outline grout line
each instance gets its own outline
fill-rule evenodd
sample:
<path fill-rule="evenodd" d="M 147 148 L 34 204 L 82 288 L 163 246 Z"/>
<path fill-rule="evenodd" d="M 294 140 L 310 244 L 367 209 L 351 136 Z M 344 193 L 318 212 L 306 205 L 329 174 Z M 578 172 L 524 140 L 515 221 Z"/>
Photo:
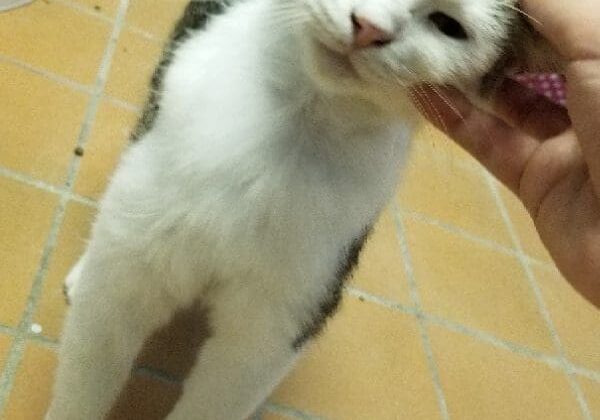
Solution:
<path fill-rule="evenodd" d="M 406 209 L 402 207 L 399 207 L 399 212 L 403 215 L 420 222 L 437 227 L 448 232 L 464 238 L 472 242 L 475 242 L 480 245 L 487 248 L 504 254 L 516 257 L 518 255 L 517 251 L 499 243 L 471 233 L 455 225 L 432 218 L 425 214 Z"/>
<path fill-rule="evenodd" d="M 537 259 L 528 255 L 524 255 L 524 259 L 531 265 L 532 265 L 536 266 L 545 270 L 556 271 L 557 271 L 557 268 L 553 262 L 549 262 Z"/>
<path fill-rule="evenodd" d="M 98 11 L 92 8 L 93 7 L 86 6 L 74 1 L 64 0 L 53 0 L 53 1 L 71 9 L 103 21 L 110 24 L 114 24 L 114 19 L 102 11 Z"/>
<path fill-rule="evenodd" d="M 344 286 L 344 288 L 349 295 L 359 299 L 380 305 L 392 310 L 404 313 L 405 314 L 415 316 L 419 316 L 420 313 L 417 309 L 405 306 L 382 297 L 371 294 L 359 288 L 352 286 Z"/>
<path fill-rule="evenodd" d="M 165 39 L 163 39 L 145 30 L 134 25 L 129 24 L 131 25 L 127 25 L 127 29 L 132 32 L 143 37 L 148 40 L 162 45 L 165 43 Z"/>
<path fill-rule="evenodd" d="M 52 81 L 60 85 L 88 95 L 93 95 L 94 91 L 93 87 L 70 79 L 61 75 L 29 64 L 8 56 L 0 54 L 0 63 L 6 63 Z M 141 113 L 142 109 L 140 106 L 130 103 L 103 93 L 101 97 L 118 107 L 132 112 Z"/>
<path fill-rule="evenodd" d="M 97 11 L 91 7 L 83 5 L 77 2 L 70 0 L 54 0 L 54 1 L 72 9 L 106 22 L 110 23 L 114 23 L 114 18 L 105 13 L 101 11 Z M 165 40 L 153 34 L 134 25 L 126 24 L 125 28 L 151 41 L 158 42 L 162 44 Z"/>
<path fill-rule="evenodd" d="M 56 73 L 51 72 L 31 65 L 0 53 L 0 63 L 6 63 L 53 81 L 59 84 L 80 92 L 92 95 L 93 91 L 90 86 L 75 81 L 62 76 Z"/>
<path fill-rule="evenodd" d="M 28 299 L 13 345 L 10 350 L 5 365 L 5 369 L 0 378 L 0 414 L 2 413 L 12 386 L 16 373 L 21 361 L 25 347 L 26 341 L 26 336 L 34 314 L 35 304 L 41 291 L 43 280 L 47 271 L 52 253 L 55 247 L 62 220 L 64 216 L 65 207 L 62 201 L 57 206 L 53 217 L 53 221 L 45 244 L 43 250 L 38 271 L 35 275 Z"/>
<path fill-rule="evenodd" d="M 479 330 L 430 314 L 423 314 L 424 319 L 430 324 L 442 327 L 448 330 L 465 335 L 491 345 L 499 349 L 505 350 L 528 359 L 534 360 L 545 364 L 554 369 L 565 370 L 560 357 L 549 355 L 537 350 L 528 347 L 521 344 L 509 341 L 498 337 L 492 334 Z"/>
<path fill-rule="evenodd" d="M 53 252 L 56 245 L 58 234 L 65 216 L 65 211 L 69 198 L 67 194 L 62 194 L 52 220 L 52 225 L 42 252 L 39 267 L 32 284 L 26 307 L 21 320 L 18 331 L 5 363 L 5 367 L 0 378 L 0 418 L 4 410 L 18 369 L 22 359 L 26 341 L 29 335 L 29 330 L 42 290 Z M 77 146 L 83 147 L 88 139 L 93 121 L 96 115 L 106 82 L 107 76 L 109 72 L 117 41 L 125 21 L 125 17 L 130 0 L 121 0 L 113 28 L 102 59 L 97 75 L 96 80 L 77 142 Z M 64 188 L 70 193 L 79 168 L 80 160 L 76 155 L 71 160 Z"/>
<path fill-rule="evenodd" d="M 16 332 L 14 336 L 13 341 L 4 363 L 4 368 L 0 377 L 0 418 L 1 418 L 8 399 L 8 396 L 12 388 L 13 382 L 15 377 L 25 349 L 25 341 L 21 336 L 20 332 Z"/>
<path fill-rule="evenodd" d="M 105 88 L 115 52 L 118 40 L 124 24 L 125 17 L 130 0 L 121 0 L 114 26 L 98 71 L 92 97 L 88 105 L 79 137 L 77 141 L 77 146 L 83 148 L 89 139 L 93 125 L 103 94 Z M 65 187 L 72 189 L 80 164 L 81 159 L 75 158 L 70 166 L 68 175 L 65 183 Z"/>
<path fill-rule="evenodd" d="M 139 106 L 122 100 L 108 95 L 103 95 L 104 99 L 105 99 L 110 103 L 124 110 L 126 110 L 135 113 L 139 115 L 142 113 L 143 109 Z"/>
<path fill-rule="evenodd" d="M 0 166 L 0 176 L 16 181 L 17 181 L 32 187 L 49 193 L 58 195 L 67 198 L 67 200 L 74 201 L 94 208 L 98 208 L 98 203 L 94 200 L 71 192 L 67 189 L 63 187 L 59 187 L 34 178 L 28 175 Z"/>
<path fill-rule="evenodd" d="M 59 344 L 56 340 L 40 335 L 30 333 L 25 335 L 26 339 L 27 339 L 31 342 L 41 345 L 56 352 L 57 351 L 58 351 Z"/>
<path fill-rule="evenodd" d="M 58 195 L 62 195 L 65 192 L 63 188 L 47 183 L 24 174 L 2 166 L 0 166 L 0 176 L 16 181 L 23 183 L 31 187 L 42 190 L 46 192 Z"/>
<path fill-rule="evenodd" d="M 17 329 L 13 327 L 11 327 L 4 325 L 0 325 L 0 334 L 3 334 L 11 337 L 17 334 Z"/>
<path fill-rule="evenodd" d="M 269 411 L 273 413 L 282 415 L 293 419 L 308 420 L 326 420 L 325 418 L 313 415 L 289 406 L 269 402 L 264 405 L 264 410 Z"/>
<path fill-rule="evenodd" d="M 81 196 L 76 194 L 68 193 L 67 191 L 66 196 L 67 200 L 79 203 L 87 206 L 93 208 L 97 209 L 99 206 L 98 202 L 94 200 L 84 196 Z"/>
<path fill-rule="evenodd" d="M 528 282 L 532 290 L 540 312 L 544 320 L 552 338 L 555 348 L 559 354 L 559 359 L 574 394 L 579 404 L 583 416 L 585 420 L 593 420 L 592 415 L 583 393 L 576 379 L 566 356 L 556 328 L 544 299 L 536 277 L 531 268 L 523 250 L 520 239 L 513 224 L 505 204 L 498 190 L 495 179 L 483 169 L 481 170 L 494 197 L 496 203 L 511 237 L 520 263 L 525 272 Z"/>
<path fill-rule="evenodd" d="M 402 215 L 413 220 L 432 226 L 436 227 L 445 231 L 461 237 L 469 241 L 498 252 L 518 258 L 519 254 L 516 250 L 492 240 L 483 237 L 472 233 L 451 223 L 448 223 L 434 218 L 426 214 L 405 208 L 399 205 L 398 210 Z M 524 255 L 527 261 L 531 264 L 548 269 L 555 269 L 554 263 L 539 260 L 529 255 Z"/>
<path fill-rule="evenodd" d="M 426 324 L 422 316 L 422 306 L 411 258 L 410 252 L 406 238 L 401 213 L 395 200 L 393 206 L 395 221 L 397 239 L 402 252 L 403 260 L 410 291 L 410 296 L 417 313 L 417 321 L 426 358 L 428 367 L 430 372 L 437 397 L 442 420 L 449 420 L 450 418 L 446 400 L 441 383 L 438 367 L 434 356 L 432 347 Z"/>
<path fill-rule="evenodd" d="M 571 363 L 569 363 L 569 365 L 573 372 L 574 373 L 580 376 L 584 377 L 600 384 L 600 372 L 598 372 L 585 368 L 577 366 Z"/>
<path fill-rule="evenodd" d="M 427 323 L 433 325 L 479 340 L 500 349 L 511 352 L 519 356 L 546 364 L 553 369 L 559 369 L 564 371 L 564 366 L 560 358 L 556 356 L 547 354 L 524 345 L 503 339 L 481 330 L 425 312 L 420 312 L 416 309 L 403 305 L 380 296 L 374 295 L 359 288 L 354 286 L 346 286 L 345 289 L 348 294 L 356 298 L 380 305 L 392 310 L 422 318 Z M 598 372 L 570 363 L 571 369 L 581 376 L 586 377 L 600 383 L 600 372 Z"/>
<path fill-rule="evenodd" d="M 573 373 L 587 378 L 600 384 L 600 373 L 574 364 L 565 359 L 561 356 L 550 355 L 518 343 L 512 342 L 498 337 L 492 334 L 479 330 L 430 314 L 425 313 L 423 316 L 428 323 L 468 336 L 491 345 L 496 348 L 508 351 L 522 357 L 542 363 L 553 369 L 561 371 L 566 374 Z"/>

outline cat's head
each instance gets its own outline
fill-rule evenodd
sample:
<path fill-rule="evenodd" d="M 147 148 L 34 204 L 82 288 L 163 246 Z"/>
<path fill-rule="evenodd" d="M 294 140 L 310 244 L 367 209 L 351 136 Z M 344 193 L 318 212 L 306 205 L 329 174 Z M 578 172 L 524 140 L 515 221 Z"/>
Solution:
<path fill-rule="evenodd" d="M 283 0 L 281 8 L 291 21 L 302 22 L 301 35 L 306 42 L 307 62 L 315 78 L 326 86 L 340 90 L 370 86 L 408 86 L 425 82 L 437 84 L 450 84 L 471 89 L 481 85 L 487 75 L 497 67 L 504 65 L 509 52 L 521 54 L 523 51 L 511 47 L 511 43 L 522 43 L 524 35 L 531 32 L 515 0 Z"/>

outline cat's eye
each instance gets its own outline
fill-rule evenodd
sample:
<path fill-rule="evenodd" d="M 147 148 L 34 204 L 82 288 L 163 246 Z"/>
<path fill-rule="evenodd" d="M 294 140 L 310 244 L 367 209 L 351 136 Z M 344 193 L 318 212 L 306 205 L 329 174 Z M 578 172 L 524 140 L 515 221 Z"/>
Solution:
<path fill-rule="evenodd" d="M 433 23 L 440 32 L 449 37 L 454 39 L 461 40 L 468 40 L 468 35 L 466 31 L 462 25 L 455 19 L 442 12 L 435 12 L 428 16 L 429 20 Z"/>

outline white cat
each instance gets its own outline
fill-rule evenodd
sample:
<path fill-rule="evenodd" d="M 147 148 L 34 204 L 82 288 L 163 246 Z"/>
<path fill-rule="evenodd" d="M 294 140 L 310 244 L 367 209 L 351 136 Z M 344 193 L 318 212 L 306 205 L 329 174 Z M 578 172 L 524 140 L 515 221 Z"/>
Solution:
<path fill-rule="evenodd" d="M 201 16 L 201 29 L 181 38 L 181 45 L 169 56 L 151 126 L 126 152 L 103 199 L 88 248 L 67 279 L 72 306 L 66 320 L 55 389 L 47 420 L 94 420 L 104 418 L 128 376 L 133 362 L 146 336 L 169 321 L 174 312 L 199 300 L 208 308 L 212 334 L 184 386 L 183 394 L 168 419 L 240 420 L 251 414 L 291 367 L 304 343 L 317 333 L 339 302 L 342 284 L 355 262 L 367 232 L 393 193 L 408 148 L 416 114 L 407 87 L 420 82 L 449 83 L 467 90 L 477 89 L 483 77 L 500 58 L 517 19 L 517 12 L 504 0 L 246 0 L 213 17 Z M 217 3 L 198 3 L 196 7 L 208 9 Z"/>

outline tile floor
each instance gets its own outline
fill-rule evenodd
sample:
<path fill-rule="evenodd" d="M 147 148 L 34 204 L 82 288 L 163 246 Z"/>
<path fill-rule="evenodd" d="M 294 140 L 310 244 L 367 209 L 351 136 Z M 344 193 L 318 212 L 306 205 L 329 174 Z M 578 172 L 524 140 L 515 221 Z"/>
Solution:
<path fill-rule="evenodd" d="M 303 419 L 357 420 L 431 419 L 600 419 L 600 314 L 571 291 L 557 274 L 520 205 L 465 154 L 426 127 L 419 134 L 405 180 L 389 209 L 384 213 L 366 249 L 342 309 L 325 334 L 306 353 L 296 369 L 273 394 L 257 417 L 266 420 Z M 146 84 L 172 22 L 180 12 L 186 0 L 38 0 L 30 6 L 0 15 L 0 239 L 0 416 L 7 420 L 39 420 L 47 404 L 56 360 L 57 343 L 65 310 L 61 289 L 63 278 L 81 251 L 100 196 L 144 100 Z M 187 313 L 170 330 L 157 333 L 157 346 L 172 345 L 175 365 L 167 366 L 152 348 L 140 357 L 137 371 L 110 415 L 115 419 L 160 419 L 179 394 L 179 383 L 166 373 L 181 375 L 189 368 L 189 337 L 203 328 Z M 83 158 L 73 154 L 76 145 L 86 149 Z"/>

